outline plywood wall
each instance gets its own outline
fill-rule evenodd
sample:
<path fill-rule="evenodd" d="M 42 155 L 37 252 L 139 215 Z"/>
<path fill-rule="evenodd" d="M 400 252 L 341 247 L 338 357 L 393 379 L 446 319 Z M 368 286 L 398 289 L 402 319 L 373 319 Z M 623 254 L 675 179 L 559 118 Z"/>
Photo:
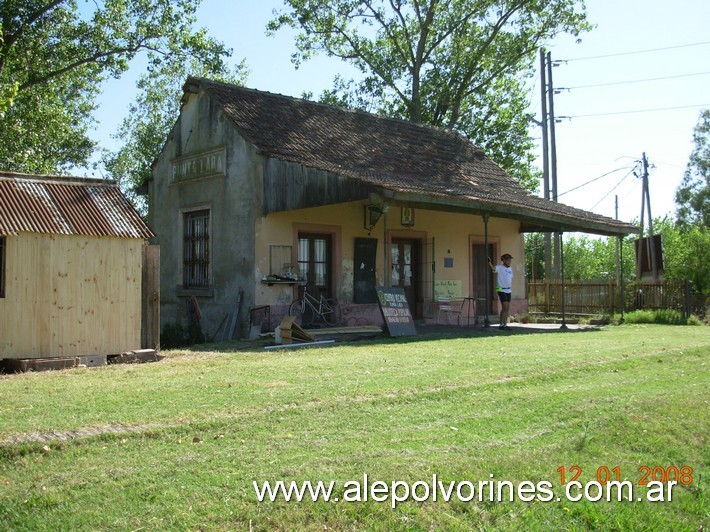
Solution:
<path fill-rule="evenodd" d="M 0 300 L 0 358 L 41 358 L 95 354 L 113 354 L 140 348 L 141 332 L 141 256 L 142 240 L 108 237 L 65 236 L 21 233 L 17 236 L 7 236 L 6 297 Z"/>

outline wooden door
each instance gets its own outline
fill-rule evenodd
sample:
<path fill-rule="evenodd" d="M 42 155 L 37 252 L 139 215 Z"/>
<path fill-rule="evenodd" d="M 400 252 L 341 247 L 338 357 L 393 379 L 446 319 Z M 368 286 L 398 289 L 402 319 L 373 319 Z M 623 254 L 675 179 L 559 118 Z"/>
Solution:
<path fill-rule="evenodd" d="M 377 303 L 376 282 L 376 269 L 377 239 L 373 238 L 355 238 L 353 282 L 354 280 L 354 303 Z"/>
<path fill-rule="evenodd" d="M 392 239 L 391 250 L 390 256 L 391 260 L 390 286 L 403 288 L 412 314 L 415 318 L 420 317 L 420 285 L 421 281 L 420 272 L 420 241 L 416 239 Z"/>
<path fill-rule="evenodd" d="M 477 307 L 479 315 L 485 315 L 486 279 L 486 272 L 488 272 L 488 315 L 495 314 L 494 307 L 494 293 L 495 276 L 490 270 L 488 266 L 488 256 L 495 265 L 494 245 L 489 243 L 487 254 L 484 244 L 478 244 L 474 243 L 472 246 L 472 262 L 471 266 L 472 274 L 472 279 L 473 297 L 477 298 Z"/>

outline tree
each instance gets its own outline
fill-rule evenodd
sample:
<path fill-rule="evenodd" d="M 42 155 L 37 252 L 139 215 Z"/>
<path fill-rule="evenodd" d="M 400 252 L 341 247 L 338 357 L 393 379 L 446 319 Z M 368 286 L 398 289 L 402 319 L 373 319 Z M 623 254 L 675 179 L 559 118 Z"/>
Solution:
<path fill-rule="evenodd" d="M 690 280 L 693 290 L 707 294 L 710 293 L 710 264 L 707 260 L 707 251 L 710 247 L 710 227 L 699 223 L 689 226 L 677 223 L 667 218 L 654 220 L 654 230 L 662 236 L 664 266 L 664 279 L 682 280 L 686 279 Z"/>
<path fill-rule="evenodd" d="M 146 214 L 147 206 L 143 198 L 137 193 L 137 189 L 151 176 L 151 165 L 160 152 L 179 113 L 183 85 L 189 75 L 209 77 L 224 82 L 239 84 L 245 82 L 246 70 L 243 60 L 231 73 L 194 59 L 186 62 L 176 58 L 145 74 L 139 79 L 137 86 L 139 93 L 134 103 L 130 105 L 128 115 L 122 122 L 115 137 L 123 141 L 123 146 L 116 152 L 105 151 L 102 156 L 102 162 L 111 178 L 118 182 L 125 194 L 142 214 Z"/>
<path fill-rule="evenodd" d="M 5 111 L 10 108 L 17 93 L 19 83 L 16 82 L 6 84 L 0 84 L 0 120 L 4 115 Z M 4 43 L 2 28 L 2 22 L 0 19 L 0 50 Z"/>
<path fill-rule="evenodd" d="M 707 229 L 710 225 L 710 110 L 705 110 L 701 112 L 699 120 L 694 130 L 693 139 L 695 146 L 691 155 L 683 180 L 676 191 L 675 201 L 677 205 L 677 214 L 678 222 L 685 226 L 697 224 Z"/>
<path fill-rule="evenodd" d="M 285 26 L 299 29 L 293 61 L 297 66 L 313 54 L 321 52 L 351 63 L 363 76 L 359 81 L 336 78 L 334 89 L 324 94 L 326 100 L 420 123 L 456 129 L 471 139 L 527 187 L 536 189 L 538 180 L 531 170 L 533 141 L 530 136 L 526 111 L 529 97 L 524 87 L 524 76 L 532 72 L 536 50 L 548 39 L 564 31 L 576 35 L 588 28 L 583 3 L 576 0 L 362 0 L 284 0 L 290 10 L 280 13 L 267 27 L 272 33 Z"/>
<path fill-rule="evenodd" d="M 615 280 L 617 270 L 616 261 L 617 237 L 609 237 L 603 238 L 584 235 L 573 235 L 564 238 L 563 247 L 565 280 L 586 281 Z M 530 279 L 534 270 L 536 280 L 544 279 L 545 271 L 543 233 L 533 233 L 526 236 L 526 270 Z M 634 235 L 623 238 L 620 259 L 623 260 L 622 270 L 625 281 L 632 281 L 635 277 Z"/>
<path fill-rule="evenodd" d="M 119 77 L 138 54 L 144 54 L 149 69 L 159 69 L 165 62 L 177 57 L 195 57 L 207 64 L 219 66 L 231 52 L 220 43 L 206 36 L 204 31 L 193 32 L 196 10 L 202 0 L 106 0 L 102 2 L 78 4 L 77 0 L 4 0 L 0 5 L 2 40 L 0 44 L 0 112 L 0 151 L 0 166 L 33 173 L 61 172 L 75 166 L 85 166 L 95 147 L 88 134 L 93 121 L 92 114 L 103 81 L 110 77 Z"/>

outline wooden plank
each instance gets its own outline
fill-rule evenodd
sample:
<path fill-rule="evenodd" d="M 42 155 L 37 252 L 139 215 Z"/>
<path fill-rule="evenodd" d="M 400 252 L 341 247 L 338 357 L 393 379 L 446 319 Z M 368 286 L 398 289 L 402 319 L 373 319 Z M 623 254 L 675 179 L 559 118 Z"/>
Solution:
<path fill-rule="evenodd" d="M 237 323 L 239 318 L 241 305 L 243 297 L 243 291 L 240 287 L 238 291 L 237 301 L 234 312 L 231 324 L 229 331 L 228 338 L 229 340 L 234 339 L 234 334 Z"/>
<path fill-rule="evenodd" d="M 306 347 L 322 345 L 327 344 L 331 344 L 335 342 L 334 340 L 322 340 L 320 341 L 306 342 L 287 344 L 281 344 L 269 346 L 265 346 L 264 349 L 271 350 L 276 349 L 287 348 Z"/>
<path fill-rule="evenodd" d="M 113 237 L 96 237 L 85 235 L 45 235 L 22 233 L 7 238 L 7 267 L 8 291 L 0 302 L 0 358 L 35 358 L 68 357 L 86 354 L 111 354 L 141 347 L 142 283 L 142 240 Z"/>
<path fill-rule="evenodd" d="M 142 249 L 142 258 L 143 256 L 141 289 L 142 295 L 141 340 L 141 347 L 145 349 L 159 349 L 160 339 L 160 247 L 156 245 L 144 245 Z"/>
<path fill-rule="evenodd" d="M 295 317 L 285 315 L 279 327 L 281 332 L 282 342 L 287 344 L 294 340 L 301 342 L 312 342 L 316 340 L 315 336 L 312 335 L 300 327 L 295 321 Z"/>

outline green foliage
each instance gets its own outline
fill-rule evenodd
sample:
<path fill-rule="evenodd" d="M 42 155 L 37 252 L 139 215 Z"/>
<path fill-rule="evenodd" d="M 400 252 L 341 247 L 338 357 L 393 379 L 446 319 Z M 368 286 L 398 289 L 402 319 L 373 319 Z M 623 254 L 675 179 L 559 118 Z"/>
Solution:
<path fill-rule="evenodd" d="M 608 237 L 602 238 L 584 235 L 572 235 L 565 238 L 563 244 L 564 266 L 565 279 L 587 281 L 616 279 L 617 265 L 617 237 Z M 526 274 L 530 280 L 540 280 L 545 278 L 544 233 L 532 233 L 525 236 Z M 629 236 L 622 239 L 622 247 L 619 254 L 619 260 L 623 262 L 623 273 L 625 281 L 629 281 L 635 278 L 634 236 Z"/>
<path fill-rule="evenodd" d="M 679 310 L 672 309 L 658 309 L 654 310 L 637 310 L 624 314 L 624 322 L 628 324 L 653 324 L 676 325 L 702 325 L 702 323 L 695 315 L 688 318 L 684 318 Z"/>
<path fill-rule="evenodd" d="M 710 293 L 710 263 L 707 259 L 710 246 L 710 226 L 699 224 L 690 226 L 674 223 L 670 218 L 654 220 L 654 231 L 662 235 L 664 266 L 664 278 L 680 280 L 690 279 L 692 290 L 703 293 Z"/>
<path fill-rule="evenodd" d="M 679 223 L 686 226 L 696 225 L 706 229 L 710 228 L 710 110 L 703 110 L 694 131 L 693 139 L 695 146 L 690 158 L 683 180 L 676 192 L 675 201 L 677 205 L 677 216 Z"/>
<path fill-rule="evenodd" d="M 4 0 L 0 8 L 0 17 L 3 21 L 0 48 L 0 111 L 5 110 L 0 116 L 0 166 L 20 171 L 43 173 L 57 173 L 75 166 L 86 166 L 95 146 L 87 135 L 93 123 L 92 112 L 103 81 L 110 77 L 119 77 L 138 54 L 144 54 L 149 70 L 157 70 L 169 63 L 194 57 L 212 65 L 220 63 L 230 52 L 221 44 L 192 29 L 196 10 L 202 0 L 131 0 L 96 3 L 61 0 L 50 2 L 39 0 Z"/>
<path fill-rule="evenodd" d="M 710 264 L 707 260 L 707 251 L 710 247 L 710 228 L 698 224 L 689 226 L 677 223 L 667 217 L 654 219 L 654 232 L 662 236 L 664 267 L 664 280 L 690 280 L 693 292 L 710 293 Z M 564 239 L 564 257 L 565 279 L 586 281 L 616 279 L 616 237 L 600 238 L 586 235 L 578 236 L 574 235 Z M 526 272 L 529 279 L 542 280 L 545 276 L 544 237 L 543 233 L 532 233 L 525 236 Z M 636 235 L 624 237 L 622 254 L 624 280 L 629 281 L 636 279 L 636 262 L 634 242 Z"/>
<path fill-rule="evenodd" d="M 703 326 L 704 324 L 702 320 L 697 316 L 695 314 L 691 314 L 687 319 L 687 325 L 694 326 Z"/>
<path fill-rule="evenodd" d="M 123 191 L 141 213 L 146 215 L 147 205 L 143 197 L 135 191 L 151 177 L 151 165 L 160 152 L 179 112 L 183 84 L 189 75 L 202 76 L 230 83 L 239 84 L 244 81 L 246 70 L 243 62 L 237 65 L 232 73 L 225 72 L 225 65 L 220 61 L 210 63 L 194 57 L 186 59 L 179 56 L 175 56 L 158 67 L 152 69 L 140 78 L 137 85 L 140 92 L 129 108 L 128 115 L 122 122 L 115 137 L 123 142 L 122 147 L 115 152 L 105 151 L 102 156 L 102 162 L 109 176 L 120 184 Z"/>
<path fill-rule="evenodd" d="M 527 94 L 522 79 L 533 72 L 537 50 L 550 38 L 565 32 L 576 35 L 589 29 L 583 3 L 576 0 L 513 2 L 482 0 L 446 0 L 423 2 L 402 2 L 337 0 L 326 2 L 319 0 L 286 0 L 287 10 L 277 14 L 268 27 L 271 33 L 287 26 L 300 30 L 293 59 L 296 65 L 319 52 L 351 63 L 362 74 L 359 81 L 336 78 L 333 90 L 323 93 L 323 100 L 435 126 L 457 129 L 487 151 L 488 155 L 530 189 L 537 189 L 539 176 L 531 171 L 533 140 L 530 136 L 527 110 Z"/>

